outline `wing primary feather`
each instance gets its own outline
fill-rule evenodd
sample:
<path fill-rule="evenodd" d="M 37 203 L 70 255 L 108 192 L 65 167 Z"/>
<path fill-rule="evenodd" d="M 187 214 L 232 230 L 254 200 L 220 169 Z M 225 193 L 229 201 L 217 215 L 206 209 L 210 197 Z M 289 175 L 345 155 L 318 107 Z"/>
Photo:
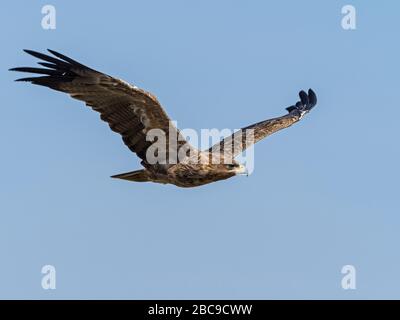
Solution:
<path fill-rule="evenodd" d="M 79 66 L 81 67 L 90 69 L 90 68 L 68 57 L 62 54 L 50 49 L 47 49 L 48 51 L 57 57 L 63 60 L 72 64 L 73 65 Z"/>
<path fill-rule="evenodd" d="M 8 70 L 10 71 L 14 71 L 32 73 L 42 74 L 53 75 L 62 75 L 62 71 L 53 70 L 49 69 L 38 68 L 26 67 L 19 67 L 15 68 L 12 68 Z"/>
<path fill-rule="evenodd" d="M 304 107 L 308 107 L 309 103 L 309 99 L 307 93 L 303 90 L 299 92 L 299 96 L 301 100 L 301 102 Z"/>
<path fill-rule="evenodd" d="M 314 91 L 310 88 L 308 91 L 308 95 L 311 108 L 315 106 L 317 103 L 317 97 Z"/>
<path fill-rule="evenodd" d="M 32 50 L 26 49 L 23 51 L 39 59 L 45 60 L 45 61 L 53 63 L 57 65 L 57 66 L 61 65 L 64 66 L 69 67 L 69 65 L 68 63 L 63 61 L 49 56 Z"/>
<path fill-rule="evenodd" d="M 38 62 L 38 64 L 48 68 L 60 70 L 65 70 L 66 72 L 67 68 L 62 67 L 61 65 L 57 65 L 52 63 L 40 62 Z"/>
<path fill-rule="evenodd" d="M 291 107 L 287 107 L 286 110 L 290 113 L 292 111 L 296 109 L 296 107 L 294 106 L 289 106 Z"/>
<path fill-rule="evenodd" d="M 19 82 L 23 81 L 24 82 L 30 82 L 33 84 L 45 86 L 55 89 L 55 86 L 60 83 L 65 82 L 71 81 L 73 78 L 68 76 L 60 76 L 46 75 L 48 76 L 33 77 L 29 77 L 17 79 L 15 81 Z"/>
<path fill-rule="evenodd" d="M 40 81 L 40 80 L 52 78 L 51 76 L 43 76 L 39 77 L 27 77 L 14 80 L 18 82 L 21 81 L 29 81 L 31 82 Z"/>

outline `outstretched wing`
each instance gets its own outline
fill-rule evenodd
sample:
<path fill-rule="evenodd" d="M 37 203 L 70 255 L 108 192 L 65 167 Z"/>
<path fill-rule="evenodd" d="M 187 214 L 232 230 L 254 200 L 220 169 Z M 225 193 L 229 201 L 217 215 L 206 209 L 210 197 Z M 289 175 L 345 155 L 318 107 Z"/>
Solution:
<path fill-rule="evenodd" d="M 313 90 L 309 89 L 308 94 L 302 90 L 299 93 L 300 100 L 294 105 L 287 108 L 288 114 L 280 117 L 266 120 L 241 129 L 236 132 L 232 135 L 224 139 L 219 143 L 211 147 L 208 151 L 214 154 L 218 153 L 218 154 L 222 155 L 225 161 L 234 161 L 232 160 L 247 148 L 277 131 L 281 130 L 290 126 L 298 121 L 317 104 L 317 97 Z"/>
<path fill-rule="evenodd" d="M 111 129 L 121 135 L 124 142 L 128 148 L 140 157 L 144 166 L 149 166 L 145 153 L 153 142 L 145 140 L 147 132 L 152 129 L 161 129 L 165 133 L 166 139 L 165 150 L 159 150 L 168 158 L 170 137 L 177 140 L 177 148 L 187 143 L 172 123 L 155 96 L 123 81 L 92 69 L 52 50 L 48 50 L 54 57 L 30 50 L 23 50 L 29 54 L 46 62 L 38 62 L 43 68 L 22 67 L 10 69 L 12 71 L 28 72 L 42 75 L 37 77 L 22 78 L 15 81 L 27 81 L 37 85 L 45 86 L 55 90 L 67 93 L 74 98 L 83 101 L 94 110 L 100 113 L 101 119 L 108 123 Z"/>

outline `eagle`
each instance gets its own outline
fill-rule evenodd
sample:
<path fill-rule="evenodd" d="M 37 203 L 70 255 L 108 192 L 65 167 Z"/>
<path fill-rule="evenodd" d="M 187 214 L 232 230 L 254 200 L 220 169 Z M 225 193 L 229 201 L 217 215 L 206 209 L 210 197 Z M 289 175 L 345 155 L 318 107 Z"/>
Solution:
<path fill-rule="evenodd" d="M 223 139 L 218 143 L 207 150 L 201 151 L 190 144 L 176 127 L 154 95 L 126 82 L 90 68 L 58 52 L 48 49 L 51 55 L 29 50 L 23 51 L 43 61 L 37 62 L 42 67 L 16 67 L 8 70 L 36 74 L 36 76 L 21 78 L 14 81 L 22 81 L 46 87 L 69 94 L 72 98 L 83 101 L 96 112 L 100 113 L 100 118 L 110 126 L 111 130 L 121 135 L 125 145 L 140 158 L 143 169 L 115 175 L 111 177 L 138 182 L 151 182 L 174 185 L 185 188 L 196 187 L 247 173 L 246 167 L 235 160 L 246 148 L 274 133 L 290 126 L 302 119 L 317 103 L 317 97 L 313 90 L 309 89 L 307 93 L 303 90 L 299 92 L 300 100 L 293 105 L 286 108 L 287 113 L 283 116 L 262 121 L 243 128 Z M 156 154 L 162 153 L 167 161 L 149 161 L 148 151 L 156 143 L 156 139 L 149 139 L 148 134 L 153 130 L 160 130 L 165 133 L 166 145 L 157 147 Z M 177 151 L 183 150 L 183 155 L 174 161 L 168 161 L 170 154 Z M 212 159 L 217 155 L 220 161 L 203 161 Z M 173 143 L 176 149 L 170 148 Z"/>

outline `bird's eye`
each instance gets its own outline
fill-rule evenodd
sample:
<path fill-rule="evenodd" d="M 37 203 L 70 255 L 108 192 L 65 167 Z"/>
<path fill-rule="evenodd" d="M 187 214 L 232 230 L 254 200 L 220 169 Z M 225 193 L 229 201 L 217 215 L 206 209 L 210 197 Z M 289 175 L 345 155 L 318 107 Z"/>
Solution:
<path fill-rule="evenodd" d="M 228 164 L 225 166 L 229 169 L 234 169 L 235 167 L 235 165 L 233 164 Z"/>

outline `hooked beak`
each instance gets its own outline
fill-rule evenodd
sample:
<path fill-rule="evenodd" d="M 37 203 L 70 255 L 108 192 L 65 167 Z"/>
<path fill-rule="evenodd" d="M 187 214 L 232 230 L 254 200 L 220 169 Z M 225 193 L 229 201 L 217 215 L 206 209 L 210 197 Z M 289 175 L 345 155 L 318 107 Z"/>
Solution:
<path fill-rule="evenodd" d="M 249 174 L 248 170 L 244 165 L 240 165 L 238 169 L 236 171 L 236 175 L 244 175 L 248 176 Z"/>

